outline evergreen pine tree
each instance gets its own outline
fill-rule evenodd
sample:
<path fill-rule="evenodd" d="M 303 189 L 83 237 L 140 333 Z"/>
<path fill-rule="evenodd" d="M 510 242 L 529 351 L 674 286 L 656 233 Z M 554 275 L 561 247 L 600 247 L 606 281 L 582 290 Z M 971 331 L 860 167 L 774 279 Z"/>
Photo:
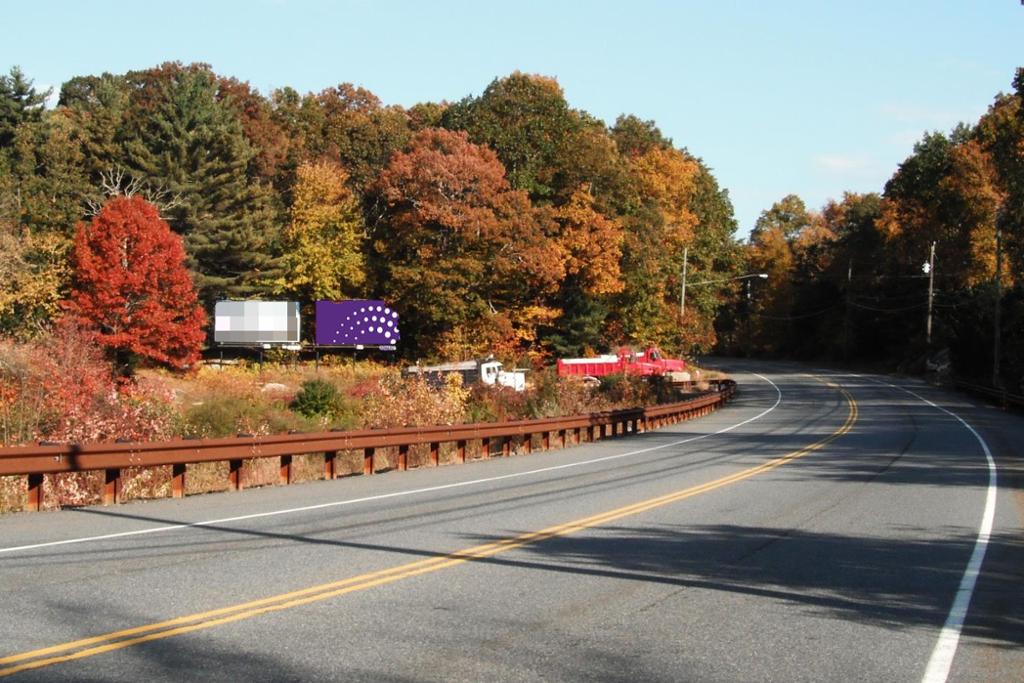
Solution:
<path fill-rule="evenodd" d="M 43 111 L 43 106 L 51 91 L 38 92 L 34 89 L 32 80 L 26 78 L 18 66 L 11 68 L 8 76 L 0 76 L 0 149 L 10 146 L 14 140 L 15 130 L 20 124 L 39 120 Z"/>
<path fill-rule="evenodd" d="M 132 91 L 125 146 L 128 167 L 136 176 L 178 198 L 178 202 L 164 211 L 172 228 L 183 235 L 191 266 L 198 274 L 201 299 L 208 305 L 217 299 L 250 297 L 269 290 L 269 283 L 278 273 L 277 244 L 275 223 L 268 190 L 246 175 L 255 152 L 243 134 L 241 123 L 230 108 L 217 100 L 217 78 L 205 65 L 166 64 L 155 69 L 127 74 Z"/>

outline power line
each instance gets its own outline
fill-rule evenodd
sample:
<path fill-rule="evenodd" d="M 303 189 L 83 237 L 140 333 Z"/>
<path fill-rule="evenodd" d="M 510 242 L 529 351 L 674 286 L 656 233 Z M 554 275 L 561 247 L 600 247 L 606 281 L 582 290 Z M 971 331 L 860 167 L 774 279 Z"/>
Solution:
<path fill-rule="evenodd" d="M 883 308 L 864 305 L 850 301 L 851 306 L 865 310 L 886 313 L 894 313 L 917 309 L 927 306 L 927 302 L 920 302 L 916 304 L 908 306 L 895 308 Z"/>
<path fill-rule="evenodd" d="M 754 312 L 752 315 L 762 318 L 776 320 L 794 320 L 808 318 L 821 315 L 837 308 L 838 308 L 839 304 L 833 304 L 832 306 L 816 311 L 798 314 L 783 316 L 777 316 Z"/>

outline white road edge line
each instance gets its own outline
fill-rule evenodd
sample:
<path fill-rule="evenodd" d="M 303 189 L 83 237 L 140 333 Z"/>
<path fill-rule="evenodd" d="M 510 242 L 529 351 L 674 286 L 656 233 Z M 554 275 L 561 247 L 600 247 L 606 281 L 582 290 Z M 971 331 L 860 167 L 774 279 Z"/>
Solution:
<path fill-rule="evenodd" d="M 872 380 L 908 394 L 956 419 L 972 434 L 981 446 L 987 460 L 989 475 L 984 511 L 972 554 L 962 576 L 957 592 L 924 673 L 921 683 L 946 683 L 956 652 L 961 633 L 988 546 L 994 522 L 997 488 L 997 471 L 993 456 L 986 442 L 972 426 L 957 414 L 933 402 L 906 388 L 877 380 Z"/>
<path fill-rule="evenodd" d="M 651 447 L 579 462 L 552 466 L 516 473 L 378 495 L 232 517 L 188 523 L 161 526 L 123 532 L 53 541 L 34 544 L 0 548 L 0 554 L 136 536 L 189 528 L 202 527 L 260 518 L 291 514 L 302 512 L 433 492 L 534 475 L 610 461 L 684 444 L 722 434 L 762 418 L 777 408 L 782 401 L 782 392 L 776 384 L 762 374 L 750 373 L 767 382 L 775 389 L 777 396 L 773 405 L 757 415 L 714 432 Z"/>

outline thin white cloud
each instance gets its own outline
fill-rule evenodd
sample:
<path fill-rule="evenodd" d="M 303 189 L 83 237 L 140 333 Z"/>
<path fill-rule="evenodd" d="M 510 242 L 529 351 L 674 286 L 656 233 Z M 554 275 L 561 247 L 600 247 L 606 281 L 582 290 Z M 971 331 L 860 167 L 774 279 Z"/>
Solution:
<path fill-rule="evenodd" d="M 910 148 L 924 137 L 926 129 L 915 130 L 907 129 L 890 134 L 886 138 L 887 142 L 896 146 Z"/>
<path fill-rule="evenodd" d="M 907 103 L 887 103 L 879 106 L 879 112 L 886 119 L 902 126 L 912 126 L 917 127 L 921 130 L 950 130 L 961 122 L 974 123 L 985 112 L 986 104 L 981 104 L 958 111 Z"/>
<path fill-rule="evenodd" d="M 860 155 L 851 155 L 830 154 L 826 155 L 820 155 L 814 158 L 815 165 L 820 168 L 833 173 L 849 174 L 854 173 L 861 173 L 870 170 L 873 164 L 870 158 Z"/>

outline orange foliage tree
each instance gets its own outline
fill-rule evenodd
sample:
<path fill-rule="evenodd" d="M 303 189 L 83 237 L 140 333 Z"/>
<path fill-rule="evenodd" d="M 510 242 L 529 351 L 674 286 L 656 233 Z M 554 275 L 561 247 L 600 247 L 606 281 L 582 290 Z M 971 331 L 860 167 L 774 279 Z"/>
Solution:
<path fill-rule="evenodd" d="M 129 368 L 133 358 L 142 358 L 177 369 L 183 369 L 197 362 L 204 337 L 205 313 L 199 305 L 193 284 L 184 265 L 185 255 L 181 238 L 173 233 L 152 204 L 139 197 L 119 196 L 109 201 L 89 224 L 79 223 L 75 241 L 75 271 L 73 291 L 64 305 L 68 320 L 92 332 L 97 342 L 109 349 L 121 369 Z"/>
<path fill-rule="evenodd" d="M 387 231 L 378 235 L 373 246 L 383 272 L 382 282 L 386 294 L 403 316 L 407 328 L 418 332 L 412 343 L 420 352 L 435 352 L 443 337 L 475 325 L 495 315 L 517 324 L 528 324 L 537 317 L 519 315 L 557 284 L 564 272 L 564 253 L 551 236 L 556 228 L 548 213 L 534 210 L 525 192 L 511 190 L 502 165 L 492 150 L 470 143 L 466 134 L 426 128 L 414 137 L 407 152 L 396 153 L 379 179 L 378 191 L 383 203 Z M 488 349 L 466 348 L 467 353 L 474 354 Z M 519 331 L 520 338 L 532 338 L 532 333 Z"/>

